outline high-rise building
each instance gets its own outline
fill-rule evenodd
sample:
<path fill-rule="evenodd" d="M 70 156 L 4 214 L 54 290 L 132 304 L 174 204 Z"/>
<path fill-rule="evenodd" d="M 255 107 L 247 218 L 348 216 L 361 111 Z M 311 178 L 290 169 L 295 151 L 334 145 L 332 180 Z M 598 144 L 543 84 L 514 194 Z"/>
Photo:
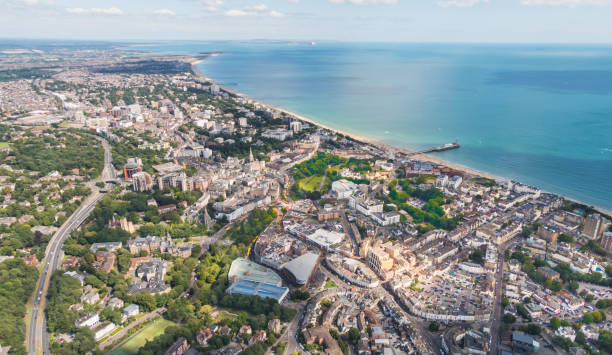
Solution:
<path fill-rule="evenodd" d="M 612 252 L 612 232 L 604 232 L 600 243 L 601 247 L 608 251 L 608 252 Z"/>
<path fill-rule="evenodd" d="M 141 192 L 146 191 L 152 189 L 153 185 L 153 179 L 151 175 L 146 172 L 137 172 L 132 175 L 132 186 L 134 191 L 138 191 Z"/>
<path fill-rule="evenodd" d="M 582 234 L 588 238 L 593 240 L 598 239 L 603 231 L 602 225 L 603 223 L 601 214 L 596 213 L 588 216 L 585 220 Z"/>

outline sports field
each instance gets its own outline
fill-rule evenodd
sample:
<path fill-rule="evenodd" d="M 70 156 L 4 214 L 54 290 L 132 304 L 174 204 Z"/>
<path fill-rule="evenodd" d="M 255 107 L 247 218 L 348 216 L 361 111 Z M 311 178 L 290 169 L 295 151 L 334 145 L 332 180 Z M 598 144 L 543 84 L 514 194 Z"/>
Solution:
<path fill-rule="evenodd" d="M 119 348 L 108 354 L 111 355 L 130 355 L 137 354 L 139 349 L 145 344 L 147 340 L 153 340 L 157 336 L 163 333 L 167 327 L 174 325 L 176 323 L 160 318 L 153 323 L 149 325 L 125 343 Z"/>

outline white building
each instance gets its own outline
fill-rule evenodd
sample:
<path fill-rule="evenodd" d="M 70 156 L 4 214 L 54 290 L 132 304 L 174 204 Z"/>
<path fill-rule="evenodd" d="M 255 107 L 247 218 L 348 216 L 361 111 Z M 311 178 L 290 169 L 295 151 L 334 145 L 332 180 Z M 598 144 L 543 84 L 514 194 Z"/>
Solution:
<path fill-rule="evenodd" d="M 356 184 L 350 181 L 343 179 L 332 182 L 331 191 L 332 195 L 339 199 L 345 199 L 350 197 L 358 188 Z"/>
<path fill-rule="evenodd" d="M 75 326 L 80 327 L 87 327 L 91 328 L 98 324 L 100 320 L 98 314 L 91 312 L 90 312 L 75 320 Z"/>

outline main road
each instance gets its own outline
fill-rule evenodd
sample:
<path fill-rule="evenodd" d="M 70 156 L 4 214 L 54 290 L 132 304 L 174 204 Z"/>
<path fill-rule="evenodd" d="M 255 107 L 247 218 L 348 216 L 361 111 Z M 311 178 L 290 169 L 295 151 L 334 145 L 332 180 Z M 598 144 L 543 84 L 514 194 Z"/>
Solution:
<path fill-rule="evenodd" d="M 36 288 L 30 320 L 26 336 L 28 355 L 35 355 L 41 353 L 45 355 L 50 354 L 48 335 L 46 331 L 46 318 L 44 312 L 46 304 L 46 295 L 50 280 L 51 274 L 58 268 L 63 256 L 63 251 L 62 247 L 65 240 L 75 228 L 78 228 L 87 218 L 95 207 L 97 203 L 104 195 L 95 185 L 95 180 L 86 184 L 94 191 L 65 222 L 52 237 L 45 251 L 45 261 Z M 104 167 L 100 177 L 97 181 L 106 181 L 115 180 L 116 173 L 112 163 L 112 155 L 111 148 L 107 141 L 101 138 L 95 137 L 101 141 L 105 152 Z"/>

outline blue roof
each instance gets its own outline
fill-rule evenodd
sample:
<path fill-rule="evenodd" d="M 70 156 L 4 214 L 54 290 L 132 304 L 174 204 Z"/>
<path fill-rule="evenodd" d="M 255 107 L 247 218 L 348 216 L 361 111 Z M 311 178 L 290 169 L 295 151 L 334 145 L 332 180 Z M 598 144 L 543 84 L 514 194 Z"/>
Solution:
<path fill-rule="evenodd" d="M 232 294 L 234 293 L 246 295 L 254 295 L 259 296 L 262 298 L 267 298 L 267 297 L 275 299 L 280 303 L 285 296 L 288 292 L 288 288 L 276 286 L 276 285 L 260 282 L 244 279 L 240 279 L 232 284 L 225 292 Z"/>

